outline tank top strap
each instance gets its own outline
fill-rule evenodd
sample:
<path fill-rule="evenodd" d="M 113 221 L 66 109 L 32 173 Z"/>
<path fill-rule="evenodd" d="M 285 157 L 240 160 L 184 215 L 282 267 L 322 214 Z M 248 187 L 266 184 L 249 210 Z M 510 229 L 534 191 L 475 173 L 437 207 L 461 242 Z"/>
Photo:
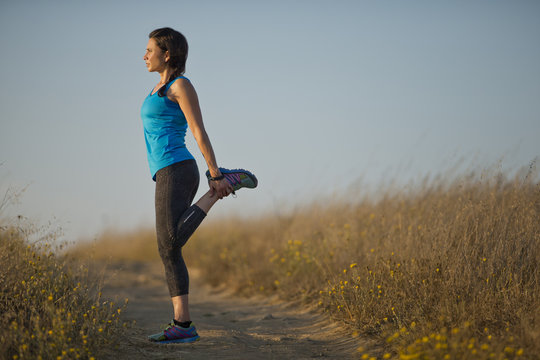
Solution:
<path fill-rule="evenodd" d="M 183 76 L 179 76 L 177 77 L 171 81 L 166 85 L 166 89 L 164 90 L 168 90 L 176 80 L 182 78 L 187 80 L 190 81 L 187 77 Z"/>

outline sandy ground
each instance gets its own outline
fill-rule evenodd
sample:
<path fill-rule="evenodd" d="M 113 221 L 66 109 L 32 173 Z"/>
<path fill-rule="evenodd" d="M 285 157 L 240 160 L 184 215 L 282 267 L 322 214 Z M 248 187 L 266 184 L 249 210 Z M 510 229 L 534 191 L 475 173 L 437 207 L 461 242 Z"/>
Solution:
<path fill-rule="evenodd" d="M 357 358 L 360 354 L 355 350 L 360 346 L 369 346 L 366 341 L 352 337 L 346 332 L 316 312 L 274 299 L 260 298 L 245 299 L 202 285 L 195 270 L 190 272 L 190 304 L 191 316 L 202 339 L 191 344 L 156 344 L 148 341 L 146 335 L 160 331 L 162 325 L 168 323 L 172 317 L 172 311 L 161 264 L 157 263 L 108 264 L 104 286 L 103 295 L 121 303 L 127 297 L 129 302 L 124 319 L 136 321 L 116 349 L 108 349 L 105 354 L 105 359 L 309 359 L 314 358 L 347 359 Z"/>

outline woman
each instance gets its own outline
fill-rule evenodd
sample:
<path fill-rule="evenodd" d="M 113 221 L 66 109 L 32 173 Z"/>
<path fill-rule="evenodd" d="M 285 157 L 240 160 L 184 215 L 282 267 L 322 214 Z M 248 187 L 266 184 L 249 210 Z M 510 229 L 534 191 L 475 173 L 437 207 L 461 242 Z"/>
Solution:
<path fill-rule="evenodd" d="M 167 282 L 174 310 L 174 318 L 165 330 L 160 333 L 149 336 L 150 340 L 163 343 L 196 341 L 199 337 L 191 321 L 188 308 L 188 291 L 189 281 L 187 269 L 182 256 L 181 249 L 205 217 L 209 210 L 218 200 L 243 187 L 253 188 L 257 187 L 257 179 L 252 173 L 241 169 L 229 170 L 218 167 L 213 149 L 203 123 L 196 92 L 190 81 L 183 76 L 188 52 L 188 43 L 181 33 L 169 28 L 162 28 L 150 32 L 146 52 L 143 58 L 149 71 L 159 73 L 161 79 L 144 101 L 141 111 L 147 150 L 147 155 L 152 177 L 156 184 L 155 193 L 156 229 L 159 252 L 164 265 Z M 207 175 L 210 189 L 193 205 L 191 205 L 199 185 L 199 174 L 196 162 L 186 147 L 184 137 L 189 126 L 208 167 Z"/>

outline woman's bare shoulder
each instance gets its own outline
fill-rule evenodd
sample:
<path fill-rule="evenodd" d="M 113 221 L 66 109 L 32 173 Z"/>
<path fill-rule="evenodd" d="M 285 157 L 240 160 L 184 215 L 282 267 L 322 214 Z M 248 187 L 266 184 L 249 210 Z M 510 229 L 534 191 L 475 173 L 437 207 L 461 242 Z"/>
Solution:
<path fill-rule="evenodd" d="M 180 89 L 193 88 L 193 86 L 190 80 L 186 78 L 182 77 L 179 77 L 172 83 L 170 87 L 171 89 L 175 88 L 176 89 Z"/>
<path fill-rule="evenodd" d="M 196 92 L 191 82 L 186 78 L 177 78 L 171 85 L 168 92 L 168 97 L 178 100 L 182 97 L 196 95 Z"/>

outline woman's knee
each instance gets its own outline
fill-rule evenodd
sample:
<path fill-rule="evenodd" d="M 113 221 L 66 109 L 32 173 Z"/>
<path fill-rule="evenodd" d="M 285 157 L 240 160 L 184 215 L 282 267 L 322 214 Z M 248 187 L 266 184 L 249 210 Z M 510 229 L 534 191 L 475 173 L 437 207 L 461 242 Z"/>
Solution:
<path fill-rule="evenodd" d="M 179 251 L 178 250 L 174 245 L 174 239 L 167 237 L 167 239 L 163 239 L 160 241 L 158 241 L 158 251 L 160 256 L 164 262 L 167 261 L 174 261 L 178 256 Z"/>

